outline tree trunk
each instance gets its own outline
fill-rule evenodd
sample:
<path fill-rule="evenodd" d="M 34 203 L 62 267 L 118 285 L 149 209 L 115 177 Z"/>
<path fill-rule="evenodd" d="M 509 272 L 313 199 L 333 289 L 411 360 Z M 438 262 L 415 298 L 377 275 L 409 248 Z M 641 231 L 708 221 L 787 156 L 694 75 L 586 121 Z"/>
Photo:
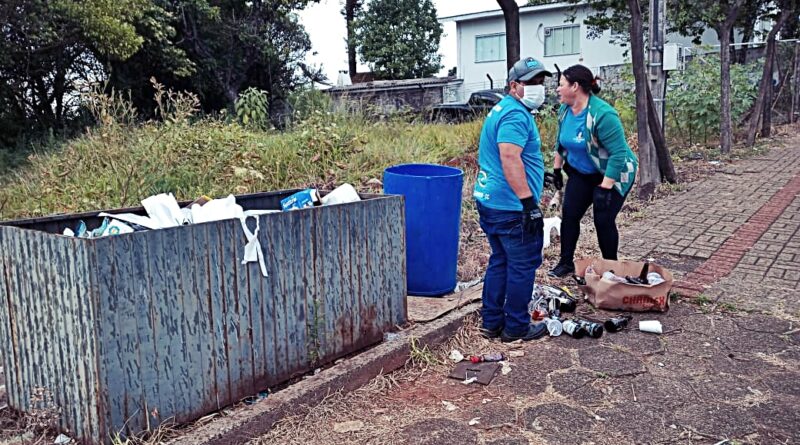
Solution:
<path fill-rule="evenodd" d="M 720 59 L 721 63 L 720 72 L 721 85 L 720 104 L 720 148 L 722 153 L 730 153 L 732 146 L 732 130 L 730 96 L 731 91 L 730 78 L 730 46 L 722 42 L 729 42 L 733 26 L 735 22 L 738 12 L 743 0 L 737 0 L 734 4 L 729 6 L 724 21 L 718 25 L 717 33 L 720 44 Z"/>
<path fill-rule="evenodd" d="M 677 183 L 677 177 L 670 153 L 666 143 L 660 122 L 650 88 L 647 88 L 648 114 L 648 124 L 652 139 L 652 143 L 655 148 L 656 157 L 661 180 L 671 183 Z"/>
<path fill-rule="evenodd" d="M 508 70 L 520 59 L 520 46 L 519 13 L 519 7 L 515 0 L 497 0 L 497 1 L 503 12 L 505 22 L 506 38 L 506 47 L 507 53 L 506 58 Z"/>
<path fill-rule="evenodd" d="M 658 160 L 651 142 L 648 114 L 647 112 L 649 103 L 647 98 L 648 84 L 644 53 L 643 28 L 642 14 L 638 0 L 627 0 L 628 6 L 631 13 L 630 33 L 631 39 L 631 52 L 635 84 L 637 127 L 640 165 L 639 198 L 648 199 L 654 192 L 656 187 L 660 181 L 660 176 L 658 166 Z"/>
<path fill-rule="evenodd" d="M 354 20 L 357 9 L 360 8 L 360 0 L 345 0 L 345 14 L 347 33 L 348 66 L 348 68 L 350 77 L 357 73 L 356 47 L 355 42 L 355 33 Z"/>
<path fill-rule="evenodd" d="M 782 11 L 775 25 L 770 31 L 767 37 L 767 42 L 765 54 L 765 61 L 762 73 L 759 91 L 750 119 L 747 137 L 747 145 L 753 146 L 763 120 L 765 130 L 771 118 L 771 100 L 773 68 L 776 50 L 776 35 L 793 11 L 790 7 Z M 769 135 L 769 129 L 765 132 Z"/>

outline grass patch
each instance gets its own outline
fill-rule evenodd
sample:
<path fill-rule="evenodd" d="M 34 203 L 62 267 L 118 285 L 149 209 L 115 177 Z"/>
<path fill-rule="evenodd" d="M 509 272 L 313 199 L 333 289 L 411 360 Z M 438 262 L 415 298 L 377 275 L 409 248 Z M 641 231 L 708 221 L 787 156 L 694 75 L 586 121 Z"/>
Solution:
<path fill-rule="evenodd" d="M 247 129 L 237 124 L 211 119 L 190 122 L 188 118 L 136 125 L 109 120 L 102 125 L 67 143 L 61 149 L 29 155 L 27 165 L 6 175 L 0 189 L 0 218 L 7 219 L 138 205 L 141 199 L 162 192 L 173 192 L 179 200 L 192 199 L 204 194 L 215 197 L 253 192 L 301 187 L 329 187 L 348 182 L 363 190 L 368 189 L 367 180 L 381 178 L 383 169 L 391 165 L 410 162 L 443 163 L 476 150 L 480 121 L 456 125 L 420 125 L 397 121 L 375 123 L 358 116 L 317 112 L 295 130 L 283 133 Z"/>

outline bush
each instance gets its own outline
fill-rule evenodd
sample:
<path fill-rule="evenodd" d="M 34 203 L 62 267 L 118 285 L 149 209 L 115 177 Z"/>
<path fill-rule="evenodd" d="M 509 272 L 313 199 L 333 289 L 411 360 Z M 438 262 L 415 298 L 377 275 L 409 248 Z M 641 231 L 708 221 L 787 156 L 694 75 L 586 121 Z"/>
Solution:
<path fill-rule="evenodd" d="M 667 108 L 670 126 L 677 129 L 688 136 L 688 143 L 692 144 L 701 140 L 707 144 L 709 135 L 715 137 L 719 135 L 720 127 L 720 62 L 717 54 L 695 56 L 687 65 L 685 70 L 678 73 L 668 81 Z M 756 97 L 761 68 L 759 62 L 745 65 L 731 65 L 731 114 L 734 125 L 751 107 Z"/>

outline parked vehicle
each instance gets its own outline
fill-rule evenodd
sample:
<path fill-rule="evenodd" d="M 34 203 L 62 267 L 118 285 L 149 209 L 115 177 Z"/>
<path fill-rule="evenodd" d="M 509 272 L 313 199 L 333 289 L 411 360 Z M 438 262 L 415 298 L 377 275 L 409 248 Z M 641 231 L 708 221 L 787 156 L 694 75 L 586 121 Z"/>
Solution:
<path fill-rule="evenodd" d="M 492 89 L 490 90 L 482 90 L 473 92 L 466 103 L 450 103 L 437 105 L 431 108 L 429 115 L 429 120 L 433 122 L 442 122 L 455 123 L 464 122 L 484 117 L 505 95 L 504 91 L 500 89 Z"/>

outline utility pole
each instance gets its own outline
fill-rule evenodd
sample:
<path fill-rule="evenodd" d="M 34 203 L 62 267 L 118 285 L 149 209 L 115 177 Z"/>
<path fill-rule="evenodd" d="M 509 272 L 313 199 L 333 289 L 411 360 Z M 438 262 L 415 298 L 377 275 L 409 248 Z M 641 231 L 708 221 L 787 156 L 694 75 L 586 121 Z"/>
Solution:
<path fill-rule="evenodd" d="M 664 130 L 664 96 L 666 77 L 666 73 L 663 68 L 663 56 L 665 40 L 666 18 L 666 0 L 650 0 L 649 23 L 649 73 L 650 87 L 655 107 L 656 115 L 658 117 L 663 136 Z"/>

